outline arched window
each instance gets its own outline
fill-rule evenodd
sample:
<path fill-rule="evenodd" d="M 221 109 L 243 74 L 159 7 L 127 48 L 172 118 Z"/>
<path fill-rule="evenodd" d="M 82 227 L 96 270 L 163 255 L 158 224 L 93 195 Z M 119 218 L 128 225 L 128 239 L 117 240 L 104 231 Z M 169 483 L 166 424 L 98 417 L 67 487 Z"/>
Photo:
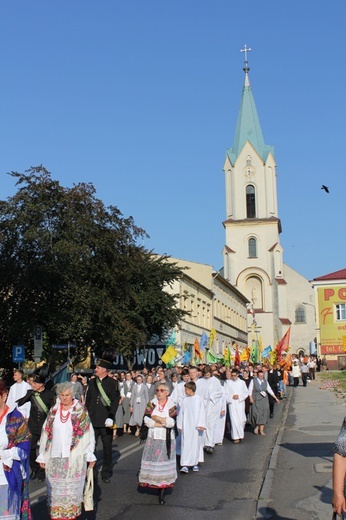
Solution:
<path fill-rule="evenodd" d="M 253 185 L 248 185 L 246 188 L 246 200 L 247 218 L 254 218 L 256 217 L 255 198 L 255 189 Z"/>
<path fill-rule="evenodd" d="M 257 242 L 255 238 L 250 238 L 248 242 L 248 256 L 251 258 L 256 258 L 257 256 Z"/>
<path fill-rule="evenodd" d="M 306 323 L 306 316 L 305 307 L 300 305 L 296 308 L 295 313 L 295 323 Z"/>

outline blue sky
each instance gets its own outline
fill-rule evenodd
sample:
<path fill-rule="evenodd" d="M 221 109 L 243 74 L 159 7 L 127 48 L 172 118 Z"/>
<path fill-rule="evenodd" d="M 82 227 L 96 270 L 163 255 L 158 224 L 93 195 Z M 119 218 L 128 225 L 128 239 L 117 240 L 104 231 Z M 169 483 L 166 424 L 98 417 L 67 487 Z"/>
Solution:
<path fill-rule="evenodd" d="M 274 145 L 277 165 L 279 209 L 283 230 L 281 237 L 285 262 L 309 279 L 346 267 L 345 214 L 346 175 L 345 140 L 346 103 L 345 99 L 346 1 L 338 0 L 329 3 L 324 0 L 232 0 L 61 0 L 57 1 L 11 0 L 0 4 L 1 123 L 0 130 L 0 198 L 5 199 L 15 192 L 14 180 L 4 173 L 12 170 L 23 171 L 33 165 L 43 164 L 65 187 L 80 182 L 92 182 L 104 204 L 118 206 L 125 216 L 133 215 L 137 225 L 144 228 L 150 236 L 146 246 L 160 253 L 221 267 L 224 239 L 225 200 L 223 167 L 226 149 L 232 145 L 243 82 L 243 55 L 239 52 L 245 43 L 253 49 L 249 54 L 250 78 L 266 144 Z M 320 189 L 322 183 L 330 187 L 329 196 Z"/>

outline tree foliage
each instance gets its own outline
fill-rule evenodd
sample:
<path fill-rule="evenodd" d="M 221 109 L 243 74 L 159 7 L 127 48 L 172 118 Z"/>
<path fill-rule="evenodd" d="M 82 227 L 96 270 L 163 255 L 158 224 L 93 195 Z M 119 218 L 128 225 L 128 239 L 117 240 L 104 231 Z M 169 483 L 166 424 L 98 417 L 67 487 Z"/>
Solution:
<path fill-rule="evenodd" d="M 81 183 L 67 189 L 59 184 L 43 166 L 29 168 L 25 173 L 11 172 L 16 181 L 18 189 L 15 195 L 0 203 L 0 337 L 4 362 L 10 355 L 10 345 L 18 343 L 32 344 L 34 326 L 39 323 L 43 328 L 48 345 L 69 340 L 77 343 L 79 351 L 83 353 L 90 344 L 99 354 L 106 346 L 113 346 L 126 357 L 130 356 L 134 349 L 145 344 L 154 336 L 160 337 L 179 322 L 183 314 L 176 306 L 175 297 L 162 289 L 181 276 L 182 270 L 164 256 L 156 256 L 138 243 L 146 236 L 145 231 L 137 227 L 131 217 L 125 219 L 118 208 L 114 206 L 107 207 L 97 198 L 92 183 Z"/>

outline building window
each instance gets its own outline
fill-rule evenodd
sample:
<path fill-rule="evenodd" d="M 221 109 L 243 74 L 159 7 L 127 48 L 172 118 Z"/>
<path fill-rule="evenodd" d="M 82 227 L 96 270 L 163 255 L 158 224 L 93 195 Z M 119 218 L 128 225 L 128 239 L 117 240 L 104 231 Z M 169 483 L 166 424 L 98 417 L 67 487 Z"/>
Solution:
<path fill-rule="evenodd" d="M 253 185 L 248 185 L 246 188 L 246 202 L 247 214 L 247 218 L 255 218 L 256 216 L 255 201 L 255 189 Z"/>
<path fill-rule="evenodd" d="M 248 242 L 248 253 L 250 258 L 256 258 L 257 256 L 257 242 L 255 238 L 250 238 Z"/>
<path fill-rule="evenodd" d="M 298 306 L 295 311 L 295 323 L 306 323 L 306 315 L 305 308 L 302 306 Z"/>
<path fill-rule="evenodd" d="M 336 315 L 336 321 L 346 321 L 346 304 L 342 303 L 344 304 L 337 304 L 335 305 Z"/>

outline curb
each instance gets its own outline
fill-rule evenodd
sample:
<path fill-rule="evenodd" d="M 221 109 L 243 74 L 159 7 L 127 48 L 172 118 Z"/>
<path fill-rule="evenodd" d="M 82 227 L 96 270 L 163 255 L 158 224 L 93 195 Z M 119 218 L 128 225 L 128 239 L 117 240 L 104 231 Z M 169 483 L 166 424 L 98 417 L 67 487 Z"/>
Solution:
<path fill-rule="evenodd" d="M 283 428 L 279 427 L 269 461 L 268 467 L 259 495 L 257 502 L 256 515 L 257 520 L 270 518 L 272 515 L 268 513 L 268 507 L 271 500 L 271 489 L 274 476 L 274 472 L 277 466 L 277 461 L 281 442 L 286 426 Z M 280 425 L 286 425 L 287 418 L 293 393 L 290 390 L 289 395 L 285 401 L 283 413 Z"/>

